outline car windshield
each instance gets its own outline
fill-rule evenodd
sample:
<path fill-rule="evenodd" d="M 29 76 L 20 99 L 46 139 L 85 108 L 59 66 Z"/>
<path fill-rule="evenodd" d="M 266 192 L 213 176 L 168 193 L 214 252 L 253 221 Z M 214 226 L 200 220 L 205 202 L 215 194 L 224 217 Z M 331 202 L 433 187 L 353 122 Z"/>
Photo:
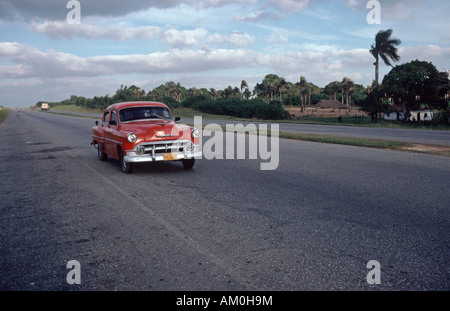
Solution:
<path fill-rule="evenodd" d="M 160 119 L 172 119 L 171 113 L 166 107 L 152 106 L 145 106 L 143 107 L 134 107 L 121 109 L 119 112 L 119 118 L 120 122 L 127 122 L 139 120 Z"/>

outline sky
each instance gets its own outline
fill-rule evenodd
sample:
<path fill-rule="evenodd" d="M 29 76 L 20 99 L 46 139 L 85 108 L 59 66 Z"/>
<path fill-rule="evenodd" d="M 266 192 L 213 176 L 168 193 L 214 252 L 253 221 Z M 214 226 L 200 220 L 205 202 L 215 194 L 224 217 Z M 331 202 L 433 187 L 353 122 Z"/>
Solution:
<path fill-rule="evenodd" d="M 79 7 L 74 0 L 0 0 L 0 105 L 8 107 L 29 107 L 40 101 L 61 101 L 73 95 L 88 97 L 112 95 L 122 86 L 136 85 L 147 92 L 160 85 L 172 81 L 186 87 L 225 89 L 229 86 L 240 87 L 241 81 L 245 79 L 251 91 L 268 74 L 275 74 L 293 83 L 299 82 L 301 76 L 320 87 L 347 77 L 364 86 L 371 85 L 374 78 L 374 59 L 369 50 L 378 31 L 392 28 L 394 36 L 402 41 L 399 47 L 400 60 L 396 65 L 416 60 L 432 62 L 439 71 L 450 70 L 450 1 L 446 0 L 235 0 L 78 0 Z M 368 23 L 373 19 L 377 1 L 380 8 L 379 23 Z M 392 69 L 382 63 L 380 70 L 380 80 Z"/>

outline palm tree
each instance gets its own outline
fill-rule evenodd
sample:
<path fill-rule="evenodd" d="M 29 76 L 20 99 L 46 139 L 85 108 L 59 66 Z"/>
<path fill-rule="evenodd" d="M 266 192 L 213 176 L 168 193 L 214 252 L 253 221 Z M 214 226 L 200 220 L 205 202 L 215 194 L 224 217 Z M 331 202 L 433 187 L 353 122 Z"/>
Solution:
<path fill-rule="evenodd" d="M 176 99 L 179 103 L 181 101 L 182 89 L 182 88 L 180 83 L 176 83 L 178 84 L 175 87 Z"/>
<path fill-rule="evenodd" d="M 283 78 L 281 78 L 278 84 L 279 99 L 282 104 L 282 93 L 286 91 L 286 85 L 287 83 L 285 79 Z"/>
<path fill-rule="evenodd" d="M 389 29 L 384 31 L 380 30 L 377 34 L 375 38 L 375 44 L 371 46 L 370 53 L 374 56 L 375 60 L 375 88 L 378 88 L 379 74 L 379 57 L 383 60 L 386 65 L 393 67 L 391 64 L 389 59 L 395 62 L 401 59 L 397 52 L 397 46 L 401 44 L 401 40 L 396 38 L 391 38 L 393 30 Z"/>
<path fill-rule="evenodd" d="M 216 98 L 217 93 L 216 92 L 215 88 L 210 88 L 210 95 L 213 100 L 217 99 Z"/>
<path fill-rule="evenodd" d="M 244 80 L 241 81 L 240 90 L 241 88 L 241 93 L 243 92 L 244 88 L 247 88 L 248 86 L 247 82 Z"/>
<path fill-rule="evenodd" d="M 243 91 L 240 91 L 238 87 L 234 87 L 232 91 L 232 97 L 234 98 Z"/>
<path fill-rule="evenodd" d="M 346 103 L 347 107 L 350 107 L 349 103 L 350 99 L 350 93 L 353 89 L 354 85 L 354 82 L 350 79 L 346 77 L 344 77 L 341 83 L 342 85 L 343 90 L 345 90 L 346 96 Z M 343 95 L 344 97 L 344 94 Z"/>
<path fill-rule="evenodd" d="M 243 93 L 243 95 L 248 101 L 251 95 L 251 92 L 250 91 L 247 87 Z"/>
<path fill-rule="evenodd" d="M 176 100 L 177 100 L 177 94 L 175 89 L 171 89 L 170 92 L 170 96 Z"/>
<path fill-rule="evenodd" d="M 302 112 L 303 110 L 303 105 L 307 105 L 308 101 L 307 99 L 310 92 L 309 87 L 307 84 L 306 87 L 304 87 L 300 93 L 301 100 L 302 106 Z"/>
<path fill-rule="evenodd" d="M 233 88 L 229 85 L 224 91 L 224 93 L 225 99 L 229 99 L 233 94 Z"/>
<path fill-rule="evenodd" d="M 181 97 L 182 91 L 180 83 L 176 83 L 178 84 L 176 85 L 170 90 L 170 94 L 175 100 L 179 102 L 181 101 Z"/>
<path fill-rule="evenodd" d="M 165 92 L 165 96 L 167 97 L 170 89 L 169 84 L 169 82 L 166 82 L 164 88 Z"/>
<path fill-rule="evenodd" d="M 302 93 L 303 87 L 304 89 L 307 85 L 307 81 L 305 77 L 303 76 L 301 76 L 300 79 L 300 81 L 298 85 L 299 87 L 301 99 L 301 112 L 303 112 L 304 107 L 304 103 Z"/>
<path fill-rule="evenodd" d="M 339 81 L 336 81 L 332 82 L 332 87 L 334 95 L 334 99 L 336 100 L 337 98 L 337 94 L 341 88 L 340 86 L 340 82 Z"/>

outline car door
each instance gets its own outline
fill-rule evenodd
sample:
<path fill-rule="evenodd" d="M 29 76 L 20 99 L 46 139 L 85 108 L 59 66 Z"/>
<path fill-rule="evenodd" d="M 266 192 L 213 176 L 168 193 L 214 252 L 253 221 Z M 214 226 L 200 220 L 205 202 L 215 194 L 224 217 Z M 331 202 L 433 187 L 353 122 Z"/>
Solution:
<path fill-rule="evenodd" d="M 106 140 L 106 131 L 108 128 L 108 126 L 110 118 L 110 112 L 108 111 L 106 111 L 103 116 L 102 121 L 101 127 L 102 139 L 99 144 L 99 148 L 101 148 L 101 151 L 107 154 L 108 154 Z"/>
<path fill-rule="evenodd" d="M 111 111 L 109 114 L 110 118 L 107 123 L 106 121 L 105 130 L 105 144 L 107 152 L 107 154 L 114 158 L 118 159 L 117 147 L 117 143 L 118 145 L 119 141 L 117 133 L 117 116 L 116 111 Z"/>

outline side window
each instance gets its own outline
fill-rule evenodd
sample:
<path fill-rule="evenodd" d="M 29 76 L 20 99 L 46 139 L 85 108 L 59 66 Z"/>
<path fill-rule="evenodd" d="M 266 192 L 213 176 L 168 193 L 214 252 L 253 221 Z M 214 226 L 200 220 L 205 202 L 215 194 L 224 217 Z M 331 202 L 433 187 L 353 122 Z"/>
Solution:
<path fill-rule="evenodd" d="M 109 111 L 107 112 L 105 112 L 103 119 L 103 123 L 109 123 L 110 115 Z"/>
<path fill-rule="evenodd" d="M 164 117 L 169 119 L 170 117 L 171 119 L 171 116 L 168 110 L 167 109 L 163 109 L 162 112 Z"/>
<path fill-rule="evenodd" d="M 114 121 L 117 126 L 117 118 L 116 113 L 114 110 L 111 114 L 111 119 L 110 123 L 114 123 L 111 121 Z"/>

